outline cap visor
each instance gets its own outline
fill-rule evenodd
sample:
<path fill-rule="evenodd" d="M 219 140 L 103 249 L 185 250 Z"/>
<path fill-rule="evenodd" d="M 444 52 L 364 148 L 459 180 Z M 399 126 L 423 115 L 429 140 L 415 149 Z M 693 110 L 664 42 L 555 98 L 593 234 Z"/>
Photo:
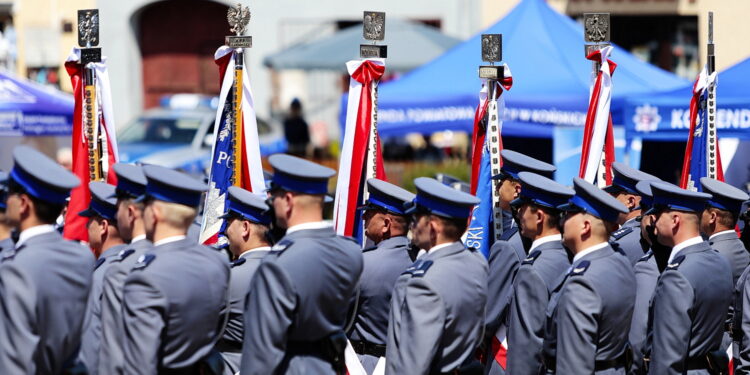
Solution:
<path fill-rule="evenodd" d="M 557 209 L 564 212 L 568 212 L 581 211 L 581 209 L 577 206 L 571 203 L 567 203 L 557 207 Z"/>
<path fill-rule="evenodd" d="M 654 207 L 652 207 L 650 208 L 644 212 L 642 213 L 645 215 L 651 215 L 656 213 L 656 208 Z"/>
<path fill-rule="evenodd" d="M 223 214 L 218 217 L 218 219 L 222 219 L 223 220 L 228 218 L 232 216 L 231 212 L 227 212 Z"/>
<path fill-rule="evenodd" d="M 78 216 L 90 218 L 91 217 L 97 216 L 98 214 L 97 212 L 89 208 L 88 209 L 81 211 L 78 214 Z"/>
<path fill-rule="evenodd" d="M 525 200 L 525 199 L 519 197 L 509 202 L 509 205 L 513 207 L 519 207 L 528 201 Z"/>

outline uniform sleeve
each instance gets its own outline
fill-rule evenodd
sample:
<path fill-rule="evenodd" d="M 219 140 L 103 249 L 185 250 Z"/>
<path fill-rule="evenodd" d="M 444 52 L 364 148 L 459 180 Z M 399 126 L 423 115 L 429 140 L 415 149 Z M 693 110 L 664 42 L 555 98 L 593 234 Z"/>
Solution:
<path fill-rule="evenodd" d="M 666 270 L 658 281 L 653 300 L 653 315 L 651 353 L 650 357 L 651 361 L 649 374 L 681 374 L 687 371 L 685 367 L 685 361 L 688 356 L 691 322 L 689 315 L 694 297 L 693 289 L 685 278 L 678 271 Z"/>
<path fill-rule="evenodd" d="M 633 312 L 633 316 L 629 333 L 629 341 L 631 349 L 633 353 L 633 363 L 631 367 L 638 373 L 644 371 L 644 363 L 643 359 L 646 343 L 649 308 L 649 304 L 653 295 L 658 274 L 655 263 L 651 263 L 653 259 L 636 263 L 635 269 L 636 291 L 636 297 Z"/>
<path fill-rule="evenodd" d="M 598 324 L 597 316 L 601 313 L 601 304 L 599 296 L 583 277 L 573 276 L 564 286 L 559 299 L 556 318 L 557 322 L 557 339 L 556 360 L 557 374 L 593 374 L 595 370 Z"/>
<path fill-rule="evenodd" d="M 549 301 L 549 293 L 545 281 L 530 267 L 524 266 L 519 269 L 513 288 L 513 295 L 508 320 L 508 341 L 507 368 L 509 373 L 532 374 L 538 373 L 542 365 L 542 348 L 547 305 Z"/>
<path fill-rule="evenodd" d="M 33 357 L 40 339 L 36 331 L 35 323 L 37 319 L 35 305 L 36 298 L 35 287 L 32 282 L 17 265 L 11 260 L 0 267 L 0 324 L 3 328 L 0 332 L 0 374 L 26 374 L 31 375 L 37 373 Z"/>
<path fill-rule="evenodd" d="M 497 332 L 501 325 L 505 323 L 507 311 L 510 304 L 510 300 L 514 279 L 520 265 L 520 262 L 513 248 L 505 242 L 496 242 L 490 252 L 489 263 L 490 271 L 488 281 L 488 295 L 487 312 L 485 320 L 485 341 L 491 339 Z"/>
<path fill-rule="evenodd" d="M 287 346 L 287 333 L 293 321 L 293 315 L 296 305 L 296 293 L 291 282 L 286 274 L 273 260 L 263 262 L 252 279 L 249 293 L 246 299 L 244 322 L 245 330 L 242 354 L 241 375 L 261 374 L 265 375 L 274 373 L 283 360 Z"/>
<path fill-rule="evenodd" d="M 164 316 L 167 312 L 168 302 L 166 298 L 148 277 L 144 271 L 135 271 L 126 279 L 123 291 L 123 306 L 122 310 L 124 323 L 124 360 L 125 374 L 158 374 L 159 360 L 158 355 L 161 344 L 161 336 L 165 325 Z"/>
<path fill-rule="evenodd" d="M 102 287 L 101 316 L 101 343 L 99 353 L 99 360 L 98 373 L 103 374 L 121 374 L 123 371 L 123 333 L 122 316 L 121 312 L 122 306 L 122 295 L 124 280 L 127 275 L 127 273 L 115 268 L 117 265 L 109 268 L 105 274 Z"/>
<path fill-rule="evenodd" d="M 733 327 L 733 329 L 741 329 L 741 337 L 739 349 L 739 360 L 736 364 L 737 367 L 734 373 L 741 374 L 750 373 L 750 283 L 744 278 L 744 284 L 741 288 L 741 295 L 738 302 L 742 304 L 742 317 L 736 317 L 735 321 L 741 319 L 741 323 L 739 327 Z"/>
<path fill-rule="evenodd" d="M 99 352 L 101 345 L 101 312 L 102 278 L 98 283 L 95 276 L 87 301 L 86 314 L 79 355 L 80 360 L 84 363 L 86 367 L 94 369 L 98 368 Z M 104 269 L 100 269 L 99 272 L 104 272 Z"/>
<path fill-rule="evenodd" d="M 403 302 L 395 301 L 392 305 L 392 310 L 397 308 L 399 313 L 391 312 L 391 317 L 397 313 L 400 318 L 400 324 L 389 325 L 389 337 L 386 349 L 386 374 L 410 374 L 417 375 L 430 373 L 432 364 L 443 333 L 445 321 L 445 308 L 442 300 L 438 294 L 434 292 L 423 278 L 416 277 L 409 280 L 404 293 Z"/>

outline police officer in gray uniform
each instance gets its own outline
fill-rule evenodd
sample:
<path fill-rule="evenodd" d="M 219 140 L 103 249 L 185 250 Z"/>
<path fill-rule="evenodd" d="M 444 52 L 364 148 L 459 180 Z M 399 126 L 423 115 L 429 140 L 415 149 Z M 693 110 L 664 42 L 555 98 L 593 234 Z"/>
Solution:
<path fill-rule="evenodd" d="M 143 203 L 134 200 L 145 193 L 146 179 L 141 166 L 130 164 L 117 163 L 113 168 L 118 178 L 118 182 L 114 196 L 117 200 L 116 222 L 121 237 L 130 244 L 124 248 L 109 262 L 109 266 L 104 273 L 102 284 L 101 317 L 101 344 L 99 350 L 98 373 L 103 374 L 119 375 L 123 374 L 123 342 L 124 332 L 122 310 L 122 290 L 126 278 L 138 258 L 147 250 L 151 248 L 152 244 L 146 237 L 142 215 L 143 211 Z"/>
<path fill-rule="evenodd" d="M 323 207 L 329 179 L 335 172 L 331 169 L 293 156 L 277 154 L 268 158 L 274 170 L 269 201 L 275 215 L 276 224 L 286 229 L 286 234 L 272 249 L 258 268 L 252 281 L 245 308 L 245 338 L 243 347 L 241 371 L 242 375 L 263 374 L 339 374 L 344 372 L 343 353 L 346 343 L 345 328 L 347 324 L 348 306 L 352 303 L 363 266 L 361 249 L 356 242 L 336 235 L 330 223 L 323 221 Z"/>
<path fill-rule="evenodd" d="M 712 198 L 708 200 L 707 206 L 703 211 L 701 219 L 701 233 L 707 236 L 710 245 L 727 259 L 732 270 L 733 286 L 737 281 L 744 270 L 750 263 L 750 256 L 734 230 L 744 202 L 750 198 L 747 193 L 729 184 L 711 178 L 703 177 L 700 181 L 704 192 L 711 194 Z"/>
<path fill-rule="evenodd" d="M 412 240 L 419 248 L 428 249 L 427 253 L 419 259 L 398 278 L 392 296 L 388 330 L 388 342 L 386 348 L 386 374 L 410 374 L 461 373 L 464 366 L 482 367 L 478 364 L 471 363 L 475 352 L 482 340 L 483 320 L 487 296 L 487 264 L 483 257 L 474 250 L 466 248 L 460 240 L 467 227 L 467 221 L 472 209 L 480 200 L 473 196 L 453 189 L 433 179 L 427 178 L 417 178 L 414 182 L 417 189 L 417 195 L 407 213 L 413 213 Z"/>
<path fill-rule="evenodd" d="M 7 195 L 7 183 L 8 177 L 7 173 L 0 171 L 0 255 L 5 250 L 11 250 L 15 245 L 11 236 L 12 232 L 12 229 L 8 222 L 5 211 L 6 211 L 6 205 L 5 203 Z"/>
<path fill-rule="evenodd" d="M 492 178 L 500 180 L 499 188 L 500 204 L 503 209 L 503 223 L 504 231 L 500 240 L 495 242 L 489 252 L 489 270 L 490 277 L 488 283 L 488 298 L 483 345 L 483 352 L 485 360 L 485 373 L 496 375 L 505 374 L 505 362 L 494 360 L 503 356 L 501 352 L 499 356 L 497 351 L 504 350 L 501 346 L 502 341 L 499 337 L 505 337 L 507 316 L 514 279 L 521 262 L 526 258 L 526 248 L 531 244 L 530 240 L 522 238 L 512 218 L 510 202 L 518 197 L 519 192 L 523 189 L 518 177 L 519 173 L 523 171 L 536 173 L 546 177 L 551 177 L 556 168 L 549 164 L 511 150 L 502 150 L 503 165 L 500 169 L 500 173 Z"/>
<path fill-rule="evenodd" d="M 713 373 L 707 369 L 726 365 L 728 361 L 725 353 L 720 356 L 710 354 L 720 348 L 728 309 L 732 296 L 732 278 L 730 266 L 724 257 L 714 250 L 700 235 L 700 215 L 712 195 L 681 189 L 665 182 L 653 182 L 651 186 L 655 203 L 649 212 L 656 216 L 655 225 L 659 242 L 671 248 L 667 266 L 659 278 L 650 307 L 647 352 L 650 359 L 649 374 L 703 374 Z"/>
<path fill-rule="evenodd" d="M 510 344 L 507 354 L 507 373 L 537 375 L 542 367 L 542 343 L 544 338 L 545 312 L 552 291 L 558 278 L 570 267 L 570 261 L 563 245 L 558 223 L 561 214 L 556 207 L 564 204 L 575 194 L 573 190 L 543 176 L 527 172 L 520 172 L 519 178 L 523 186 L 519 198 L 510 203 L 517 209 L 517 217 L 522 236 L 533 240 L 529 254 L 522 263 L 515 278 L 508 320 L 508 340 Z"/>
<path fill-rule="evenodd" d="M 746 193 L 728 184 L 717 180 L 704 177 L 700 180 L 703 191 L 712 195 L 701 215 L 701 232 L 704 236 L 708 236 L 708 241 L 712 248 L 724 256 L 732 269 L 734 290 L 734 301 L 741 293 L 742 287 L 738 281 L 750 261 L 750 256 L 734 230 L 744 202 L 750 198 Z M 742 305 L 737 306 L 734 302 L 730 307 L 721 348 L 726 351 L 732 341 L 730 329 L 734 314 L 743 315 Z M 741 310 L 735 311 L 736 306 Z M 733 349 L 733 358 L 735 350 L 738 346 Z"/>
<path fill-rule="evenodd" d="M 143 167 L 147 182 L 145 194 L 137 200 L 144 201 L 144 221 L 147 237 L 153 241 L 153 248 L 141 255 L 126 279 L 123 289 L 122 311 L 124 320 L 124 370 L 125 374 L 186 373 L 197 373 L 219 339 L 225 318 L 220 312 L 226 303 L 229 277 L 229 267 L 225 256 L 210 248 L 199 245 L 186 238 L 187 230 L 195 216 L 205 185 L 182 173 L 159 166 L 148 165 Z"/>
<path fill-rule="evenodd" d="M 354 323 L 349 335 L 350 341 L 362 364 L 367 373 L 372 373 L 380 357 L 384 357 L 391 297 L 392 292 L 397 279 L 413 262 L 409 254 L 411 248 L 410 241 L 406 236 L 409 229 L 409 219 L 405 212 L 405 204 L 412 202 L 415 195 L 395 185 L 377 179 L 368 179 L 367 184 L 369 195 L 363 207 L 363 213 L 365 236 L 376 245 L 363 250 L 364 265 L 359 288 Z"/>
<path fill-rule="evenodd" d="M 656 240 L 653 224 L 655 216 L 644 214 L 653 205 L 653 197 L 651 191 L 651 181 L 641 181 L 636 184 L 636 189 L 640 197 L 641 214 L 640 221 L 640 234 L 642 247 L 649 248 L 645 255 L 640 258 L 633 267 L 635 278 L 636 296 L 628 339 L 630 344 L 630 348 L 633 354 L 631 368 L 629 373 L 638 375 L 645 374 L 647 370 L 643 359 L 643 354 L 646 347 L 649 307 L 660 273 L 652 247 Z"/>
<path fill-rule="evenodd" d="M 612 162 L 613 178 L 612 184 L 603 189 L 625 205 L 628 211 L 627 213 L 622 215 L 618 218 L 617 223 L 621 225 L 619 229 L 613 232 L 610 241 L 615 242 L 628 258 L 633 265 L 642 258 L 648 249 L 642 246 L 640 231 L 640 222 L 636 219 L 641 216 L 641 210 L 640 201 L 642 198 L 636 188 L 637 183 L 643 181 L 655 181 L 660 180 L 656 177 L 632 168 L 621 162 Z"/>
<path fill-rule="evenodd" d="M 229 318 L 222 336 L 216 347 L 224 361 L 224 374 L 231 375 L 238 373 L 240 369 L 244 331 L 244 322 L 243 317 L 245 302 L 253 275 L 264 257 L 272 249 L 268 237 L 268 226 L 272 218 L 264 195 L 255 194 L 235 186 L 228 188 L 228 201 L 227 210 L 223 217 L 226 221 L 226 227 L 224 232 L 228 241 L 228 247 L 234 259 L 231 265 L 231 272 L 229 288 Z"/>
<path fill-rule="evenodd" d="M 570 271 L 564 275 L 547 308 L 547 319 L 544 345 L 546 373 L 571 374 L 626 374 L 626 368 L 629 331 L 635 297 L 635 280 L 630 262 L 611 247 L 608 241 L 611 224 L 616 223 L 618 216 L 627 212 L 626 207 L 608 194 L 580 178 L 574 178 L 575 195 L 567 204 L 559 207 L 565 211 L 563 226 L 563 240 L 565 245 L 574 255 Z"/>
<path fill-rule="evenodd" d="M 87 310 L 80 352 L 79 359 L 86 367 L 90 374 L 97 374 L 99 354 L 101 343 L 101 307 L 103 275 L 117 255 L 126 245 L 120 235 L 116 225 L 116 200 L 113 196 L 116 187 L 105 183 L 96 181 L 89 183 L 91 198 L 89 207 L 78 215 L 89 219 L 87 225 L 89 244 L 93 252 L 100 254 L 94 267 L 91 289 L 88 297 Z"/>
<path fill-rule="evenodd" d="M 65 241 L 55 229 L 54 224 L 65 204 L 71 189 L 79 185 L 79 179 L 42 154 L 27 146 L 17 146 L 13 152 L 14 166 L 10 173 L 6 214 L 10 224 L 21 232 L 14 250 L 4 250 L 0 267 L 0 374 L 60 374 L 76 359 L 80 340 L 94 263 L 94 257 L 90 250 L 76 243 Z"/>

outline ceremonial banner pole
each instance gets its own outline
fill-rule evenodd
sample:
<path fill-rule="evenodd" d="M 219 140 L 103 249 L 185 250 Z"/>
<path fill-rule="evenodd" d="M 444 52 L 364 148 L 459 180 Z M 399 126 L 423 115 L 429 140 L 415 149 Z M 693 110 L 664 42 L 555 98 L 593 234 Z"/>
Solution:
<path fill-rule="evenodd" d="M 508 90 L 512 87 L 512 77 L 506 64 L 494 65 L 502 61 L 502 34 L 483 34 L 481 40 L 482 60 L 490 64 L 478 66 L 479 77 L 483 83 L 480 93 L 480 101 L 475 114 L 474 129 L 472 137 L 472 157 L 471 192 L 485 202 L 491 202 L 491 205 L 484 204 L 475 206 L 464 240 L 465 244 L 476 249 L 486 256 L 489 256 L 489 250 L 493 243 L 502 237 L 503 230 L 503 215 L 498 188 L 501 182 L 490 178 L 500 173 L 502 162 L 500 153 L 503 147 L 501 135 L 502 125 L 501 109 L 503 89 Z"/>
<path fill-rule="evenodd" d="M 716 124 L 716 96 L 717 74 L 715 70 L 715 47 L 713 41 L 713 12 L 709 12 L 708 29 L 707 61 L 693 87 L 693 94 L 690 104 L 690 128 L 684 156 L 680 185 L 683 188 L 692 190 L 701 191 L 700 177 L 708 177 L 724 181 L 723 168 L 721 162 Z"/>
<path fill-rule="evenodd" d="M 214 124 L 214 142 L 209 174 L 209 189 L 204 206 L 204 212 L 199 242 L 205 244 L 224 244 L 226 239 L 222 234 L 226 222 L 219 217 L 225 212 L 226 193 L 230 186 L 237 186 L 258 194 L 264 194 L 265 186 L 262 169 L 256 117 L 253 97 L 244 63 L 244 48 L 252 48 L 252 36 L 243 36 L 252 15 L 248 8 L 238 4 L 228 10 L 227 19 L 234 35 L 225 37 L 225 45 L 217 50 L 214 57 L 220 71 L 220 88 L 219 103 Z"/>
<path fill-rule="evenodd" d="M 601 187 L 611 184 L 612 180 L 611 164 L 615 160 L 613 127 L 610 109 L 612 84 L 611 77 L 616 67 L 615 63 L 608 59 L 612 49 L 610 42 L 610 13 L 584 13 L 585 43 L 594 43 L 585 45 L 586 58 L 593 61 L 592 87 L 590 93 L 590 98 L 584 131 L 579 176 Z"/>
<path fill-rule="evenodd" d="M 97 9 L 78 10 L 78 45 L 82 48 L 75 48 L 65 63 L 66 69 L 70 75 L 75 97 L 73 137 L 72 135 L 73 171 L 81 181 L 81 185 L 73 190 L 65 219 L 64 236 L 68 239 L 87 241 L 86 220 L 77 214 L 89 205 L 90 197 L 88 183 L 92 181 L 105 181 L 111 184 L 117 183 L 115 173 L 109 173 L 111 167 L 118 159 L 114 121 L 107 69 L 99 45 L 99 13 Z"/>
<path fill-rule="evenodd" d="M 360 45 L 360 59 L 347 62 L 347 68 L 351 77 L 350 81 L 344 140 L 341 153 L 334 208 L 334 225 L 338 234 L 357 238 L 364 242 L 363 227 L 357 207 L 363 204 L 367 197 L 366 181 L 370 178 L 386 179 L 377 129 L 377 85 L 385 70 L 384 60 L 387 56 L 387 46 L 375 44 L 385 38 L 385 12 L 365 11 L 363 19 L 363 37 L 373 43 Z"/>

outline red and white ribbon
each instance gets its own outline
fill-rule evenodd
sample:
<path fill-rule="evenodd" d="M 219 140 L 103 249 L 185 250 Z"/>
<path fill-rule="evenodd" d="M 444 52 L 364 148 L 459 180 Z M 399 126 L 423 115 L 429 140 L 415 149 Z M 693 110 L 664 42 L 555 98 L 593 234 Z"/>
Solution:
<path fill-rule="evenodd" d="M 75 98 L 72 144 L 73 171 L 82 183 L 72 191 L 70 201 L 65 219 L 64 237 L 71 240 L 88 241 L 88 233 L 86 229 L 87 219 L 77 214 L 88 207 L 91 198 L 89 188 L 90 177 L 89 166 L 89 149 L 97 147 L 97 142 L 88 145 L 83 117 L 85 112 L 84 85 L 83 79 L 84 69 L 80 64 L 81 54 L 80 48 L 73 48 L 65 63 L 66 70 L 70 76 Z M 104 160 L 101 161 L 102 175 L 106 176 L 105 182 L 115 185 L 117 181 L 115 173 L 109 173 L 113 165 L 119 161 L 110 85 L 106 63 L 107 58 L 103 56 L 101 62 L 95 63 L 88 63 L 86 67 L 95 70 L 96 101 L 92 104 L 94 108 L 94 113 L 102 113 L 93 119 L 94 133 L 94 139 L 99 139 L 99 131 L 104 131 L 101 154 Z"/>
<path fill-rule="evenodd" d="M 611 174 L 609 168 L 614 158 L 614 143 L 612 131 L 610 108 L 612 91 L 612 82 L 611 77 L 616 67 L 615 63 L 608 59 L 613 47 L 607 46 L 590 54 L 587 59 L 596 61 L 600 63 L 600 69 L 596 77 L 594 85 L 591 91 L 590 100 L 584 130 L 584 139 L 582 145 L 582 153 L 579 173 L 580 177 L 591 183 L 597 183 L 602 186 L 608 184 L 611 180 Z M 606 162 L 602 165 L 603 154 L 606 150 L 608 155 L 603 155 Z M 599 169 L 603 167 L 607 168 L 604 173 Z M 605 175 L 607 178 L 597 178 Z"/>
<path fill-rule="evenodd" d="M 256 112 L 254 108 L 254 101 L 246 69 L 243 64 L 242 77 L 243 92 L 242 97 L 242 112 L 243 130 L 242 139 L 243 145 L 241 158 L 242 162 L 242 174 L 240 187 L 249 191 L 259 194 L 265 194 L 265 183 L 262 166 L 257 126 Z M 202 227 L 198 243 L 211 244 L 216 243 L 223 221 L 218 217 L 224 214 L 226 195 L 218 193 L 214 183 L 210 182 L 209 190 L 205 201 Z M 222 46 L 217 49 L 214 57 L 216 63 L 219 67 L 221 87 L 218 105 L 214 123 L 214 140 L 218 139 L 220 130 L 224 106 L 228 95 L 233 86 L 234 80 L 235 58 L 233 53 L 235 50 L 227 46 Z M 216 142 L 214 142 L 211 155 L 215 152 Z"/>
<path fill-rule="evenodd" d="M 370 178 L 386 179 L 380 149 L 380 142 L 373 129 L 376 122 L 376 95 L 377 85 L 385 70 L 384 60 L 380 59 L 368 59 L 366 60 L 353 60 L 346 63 L 351 78 L 350 80 L 344 140 L 341 152 L 334 208 L 334 224 L 336 231 L 339 235 L 351 236 L 354 232 L 354 225 L 362 225 L 354 220 L 356 208 L 363 203 L 366 198 L 365 182 Z"/>

